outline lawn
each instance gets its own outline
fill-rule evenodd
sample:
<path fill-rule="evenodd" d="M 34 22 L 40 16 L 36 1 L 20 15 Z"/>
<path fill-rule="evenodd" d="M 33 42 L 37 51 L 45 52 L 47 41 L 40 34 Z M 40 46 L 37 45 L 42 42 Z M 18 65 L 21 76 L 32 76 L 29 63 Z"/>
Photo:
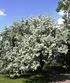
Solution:
<path fill-rule="evenodd" d="M 25 80 L 26 82 L 26 78 L 22 78 L 14 79 L 10 79 L 9 77 L 2 75 L 0 75 L 0 83 L 26 83 Z"/>
<path fill-rule="evenodd" d="M 20 77 L 22 78 L 11 79 L 8 77 L 4 75 L 0 75 L 0 83 L 48 83 L 48 79 L 45 78 L 47 77 L 42 77 L 38 75 L 35 77 L 35 74 L 34 76 L 26 77 L 22 77 L 24 78 Z"/>
<path fill-rule="evenodd" d="M 26 75 L 22 77 L 14 79 L 12 79 L 7 76 L 0 74 L 0 83 L 53 83 L 51 82 L 57 83 L 55 82 L 59 83 L 57 82 L 61 83 L 63 81 L 69 80 L 70 82 L 70 71 L 64 69 L 64 68 L 57 67 L 55 68 L 51 68 L 49 69 L 48 67 L 47 72 L 43 72 L 37 73 L 30 75 L 31 76 Z"/>

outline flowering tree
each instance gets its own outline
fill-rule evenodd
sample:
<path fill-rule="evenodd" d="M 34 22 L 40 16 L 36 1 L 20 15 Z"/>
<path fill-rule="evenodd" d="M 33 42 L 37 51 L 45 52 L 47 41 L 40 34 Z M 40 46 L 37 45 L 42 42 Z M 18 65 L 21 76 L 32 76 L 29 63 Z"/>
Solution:
<path fill-rule="evenodd" d="M 11 26 L 3 32 L 1 33 L 0 38 L 1 38 L 0 41 L 0 70 L 1 74 L 2 72 L 6 73 L 10 75 L 10 77 L 19 76 L 20 76 L 27 72 L 31 70 L 33 71 L 38 70 L 42 71 L 43 70 L 45 65 L 52 64 L 50 65 L 54 64 L 53 65 L 57 62 L 57 63 L 61 63 L 60 62 L 59 56 L 62 54 L 67 54 L 68 52 L 68 47 L 67 42 L 70 42 L 69 37 L 68 39 L 69 33 L 69 31 L 64 28 L 61 29 L 56 27 L 55 23 L 54 22 L 50 17 L 44 16 L 37 16 L 39 17 L 34 17 L 26 20 L 22 20 L 18 22 L 16 22 Z"/>

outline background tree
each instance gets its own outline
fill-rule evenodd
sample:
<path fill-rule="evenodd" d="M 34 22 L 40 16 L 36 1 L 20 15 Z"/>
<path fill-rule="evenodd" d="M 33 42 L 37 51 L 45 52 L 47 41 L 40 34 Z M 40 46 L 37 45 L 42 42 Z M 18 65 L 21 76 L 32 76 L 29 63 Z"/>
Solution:
<path fill-rule="evenodd" d="M 61 54 L 61 56 L 63 60 L 63 64 L 65 60 L 65 64 L 66 64 L 66 66 L 67 68 L 70 69 L 70 0 L 59 0 L 59 2 L 58 2 L 57 12 L 63 11 L 65 13 L 64 16 L 62 18 L 66 21 L 64 21 L 64 28 L 67 28 L 62 31 L 62 33 L 64 33 L 63 35 L 66 38 L 62 40 L 66 40 L 65 45 L 67 45 L 68 46 L 68 51 L 66 55 L 63 54 Z M 65 32 L 65 33 L 64 33 Z M 59 59 L 60 59 L 60 58 Z"/>
<path fill-rule="evenodd" d="M 65 21 L 64 22 L 66 25 L 66 27 L 70 27 L 70 0 L 59 0 L 57 9 L 55 10 L 58 12 L 63 11 L 65 13 L 63 17 L 63 18 Z"/>

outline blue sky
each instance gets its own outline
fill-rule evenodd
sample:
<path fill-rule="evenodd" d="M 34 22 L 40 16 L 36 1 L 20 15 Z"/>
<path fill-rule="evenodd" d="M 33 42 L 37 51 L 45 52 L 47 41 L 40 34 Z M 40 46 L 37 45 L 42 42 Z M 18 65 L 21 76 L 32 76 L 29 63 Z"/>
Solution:
<path fill-rule="evenodd" d="M 13 22 L 22 18 L 25 18 L 38 15 L 49 15 L 57 19 L 58 19 L 59 16 L 58 15 L 56 11 L 57 3 L 58 5 L 58 0 L 0 0 L 0 14 L 1 12 L 0 17 L 0 30 L 1 32 L 4 28 L 4 26 L 8 26 L 12 24 Z"/>

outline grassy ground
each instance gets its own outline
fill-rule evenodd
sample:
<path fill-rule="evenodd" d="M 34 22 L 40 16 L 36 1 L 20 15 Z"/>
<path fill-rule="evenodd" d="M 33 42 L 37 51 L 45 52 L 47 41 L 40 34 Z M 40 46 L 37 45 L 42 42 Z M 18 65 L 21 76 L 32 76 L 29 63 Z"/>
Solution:
<path fill-rule="evenodd" d="M 0 83 L 26 83 L 24 82 L 28 79 L 24 78 L 12 79 L 9 78 L 9 77 L 2 75 L 0 75 Z"/>
<path fill-rule="evenodd" d="M 8 77 L 4 75 L 1 75 L 0 73 L 0 83 L 53 83 L 51 82 L 57 83 L 55 82 L 59 83 L 57 82 L 62 83 L 60 81 L 70 80 L 70 71 L 68 72 L 69 71 L 61 68 L 54 68 L 50 69 L 52 68 L 48 69 L 48 72 L 42 72 L 37 74 L 35 73 L 34 75 L 28 76 L 24 76 L 20 78 L 12 79 L 11 79 Z M 55 69 L 56 69 L 56 70 L 55 71 Z"/>
<path fill-rule="evenodd" d="M 45 77 L 39 76 L 41 75 L 35 75 L 37 76 L 34 75 L 29 78 L 30 77 L 18 78 L 14 79 L 10 79 L 9 77 L 2 75 L 0 75 L 0 83 L 49 83 L 47 78 Z"/>

